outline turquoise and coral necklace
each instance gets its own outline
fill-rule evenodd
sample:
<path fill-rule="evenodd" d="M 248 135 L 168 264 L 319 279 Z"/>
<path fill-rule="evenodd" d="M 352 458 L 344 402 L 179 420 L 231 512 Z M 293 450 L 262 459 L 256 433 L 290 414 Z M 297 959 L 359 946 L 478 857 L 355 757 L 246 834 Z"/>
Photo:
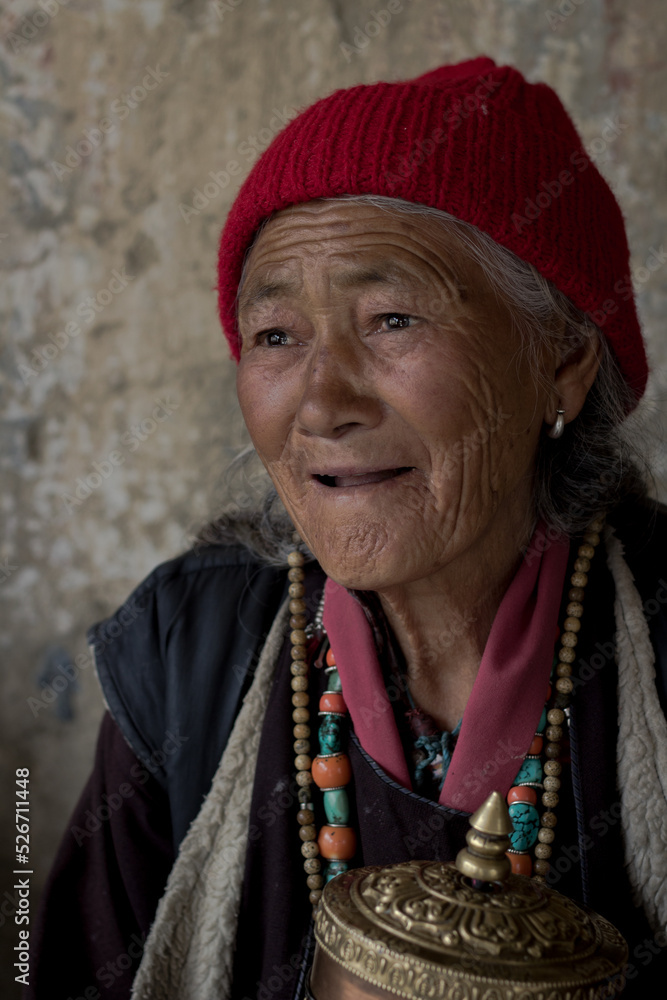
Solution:
<path fill-rule="evenodd" d="M 513 873 L 531 876 L 538 881 L 545 881 L 549 872 L 557 819 L 555 810 L 559 802 L 561 783 L 564 729 L 569 713 L 570 696 L 573 689 L 571 675 L 584 607 L 583 603 L 591 561 L 599 544 L 604 521 L 601 517 L 592 522 L 579 545 L 571 576 L 565 620 L 559 635 L 558 650 L 554 658 L 546 705 L 529 751 L 507 796 L 507 801 L 514 828 L 510 837 L 512 845 L 508 853 Z M 543 810 L 540 816 L 536 801 L 540 792 Z"/>
<path fill-rule="evenodd" d="M 322 622 L 322 603 L 311 626 L 307 624 L 302 553 L 295 549 L 288 557 L 289 573 L 292 711 L 296 776 L 299 804 L 297 819 L 310 902 L 316 909 L 325 882 L 346 870 L 356 851 L 356 833 L 350 825 L 350 806 L 347 788 L 352 778 L 349 757 L 342 751 L 341 728 L 347 713 L 333 649 L 326 649 L 327 688 L 319 699 L 319 753 L 312 759 L 308 685 L 310 657 L 326 635 Z M 532 743 L 506 798 L 514 826 L 509 855 L 513 872 L 544 881 L 549 873 L 561 782 L 564 729 L 573 685 L 571 674 L 584 607 L 583 602 L 590 567 L 603 527 L 603 518 L 592 522 L 579 547 L 571 576 L 566 614 L 553 664 L 546 704 Z M 317 833 L 312 792 L 313 783 L 320 788 L 327 822 Z M 541 796 L 542 814 L 537 807 L 538 792 Z M 328 863 L 323 871 L 322 859 Z"/>

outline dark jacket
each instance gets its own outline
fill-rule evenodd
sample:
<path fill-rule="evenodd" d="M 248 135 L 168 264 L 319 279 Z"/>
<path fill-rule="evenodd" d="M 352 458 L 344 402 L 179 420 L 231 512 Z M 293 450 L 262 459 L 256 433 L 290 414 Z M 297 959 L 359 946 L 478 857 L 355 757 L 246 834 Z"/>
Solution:
<path fill-rule="evenodd" d="M 286 592 L 286 571 L 267 567 L 242 548 L 211 546 L 158 567 L 114 616 L 90 631 L 100 679 L 110 714 L 103 727 L 95 772 L 80 804 L 54 870 L 42 916 L 42 956 L 31 997 L 60 997 L 57 991 L 40 992 L 42 982 L 63 982 L 63 1000 L 88 985 L 102 986 L 104 999 L 126 997 L 142 950 L 132 956 L 127 940 L 144 937 L 177 849 L 207 793 L 240 704 L 250 684 L 261 647 Z M 632 901 L 623 863 L 615 763 L 617 712 L 614 648 L 613 581 L 602 557 L 595 560 L 586 594 L 586 615 L 573 674 L 575 685 L 571 721 L 572 783 L 563 788 L 552 870 L 554 887 L 590 905 L 617 924 L 630 943 L 629 996 L 658 996 L 651 985 L 664 979 L 664 954 Z M 296 828 L 289 678 L 289 645 L 286 641 L 277 667 L 261 740 L 253 797 L 234 977 L 234 999 L 290 1000 L 299 993 L 312 949 L 312 931 Z M 417 857 L 452 859 L 464 842 L 468 815 L 447 809 L 395 784 L 365 753 L 352 733 L 348 746 L 353 772 L 360 850 L 354 864 L 381 864 Z M 657 690 L 664 709 L 667 704 L 667 585 L 664 564 L 667 518 L 664 508 L 645 502 L 624 504 L 612 517 L 644 604 L 657 660 Z M 94 831 L 99 802 L 119 787 L 119 777 L 134 768 L 133 793 Z M 67 911 L 70 961 L 64 969 L 57 943 L 58 906 Z M 320 569 L 312 564 L 307 575 L 307 598 L 312 618 L 325 579 Z M 103 919 L 93 913 L 90 885 L 101 885 L 111 911 Z M 124 941 L 130 958 L 125 969 L 107 966 Z"/>

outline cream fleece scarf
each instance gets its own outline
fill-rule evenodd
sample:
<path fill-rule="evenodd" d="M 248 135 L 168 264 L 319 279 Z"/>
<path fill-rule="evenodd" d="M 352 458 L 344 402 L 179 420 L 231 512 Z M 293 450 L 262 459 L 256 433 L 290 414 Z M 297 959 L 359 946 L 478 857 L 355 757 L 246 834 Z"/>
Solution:
<path fill-rule="evenodd" d="M 236 931 L 244 869 L 251 799 L 261 731 L 275 666 L 287 628 L 288 611 L 286 602 L 279 612 L 265 644 L 252 683 L 236 721 L 208 795 L 182 843 L 145 946 L 144 955 L 133 986 L 132 1000 L 229 1000 Z M 621 816 L 628 873 L 637 905 L 643 905 L 654 931 L 667 927 L 667 724 L 660 707 L 655 686 L 654 656 L 641 602 L 619 540 L 607 529 L 608 562 L 616 587 L 615 609 L 617 654 L 619 669 L 619 733 L 617 759 L 622 811 Z"/>
<path fill-rule="evenodd" d="M 625 862 L 636 905 L 643 907 L 654 933 L 666 930 L 667 924 L 667 723 L 658 699 L 655 682 L 655 658 L 641 601 L 630 570 L 623 556 L 623 545 L 608 527 L 606 538 L 609 567 L 615 582 L 615 606 L 617 657 L 619 669 L 618 693 L 619 711 L 619 729 L 617 747 L 618 784 L 620 791 L 621 821 L 625 845 Z"/>
<path fill-rule="evenodd" d="M 286 600 L 278 613 L 264 645 L 253 680 L 234 725 L 208 795 L 182 843 L 146 943 L 142 961 L 133 984 L 132 1000 L 222 1000 L 230 996 L 233 956 L 245 861 L 251 800 L 261 732 L 275 666 L 288 630 L 289 609 Z"/>

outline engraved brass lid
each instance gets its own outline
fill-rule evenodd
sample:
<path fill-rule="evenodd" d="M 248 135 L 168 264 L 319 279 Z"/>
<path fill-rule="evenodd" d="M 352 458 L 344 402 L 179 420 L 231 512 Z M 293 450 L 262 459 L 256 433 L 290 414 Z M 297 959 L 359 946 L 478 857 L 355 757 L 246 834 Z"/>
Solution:
<path fill-rule="evenodd" d="M 624 939 L 608 920 L 580 907 L 543 883 L 508 873 L 505 855 L 511 822 L 503 798 L 495 792 L 472 818 L 467 846 L 453 864 L 434 861 L 413 861 L 389 866 L 360 868 L 338 876 L 326 885 L 315 918 L 316 949 L 309 988 L 315 1000 L 358 1000 L 388 996 L 442 1000 L 587 1000 L 618 996 L 623 984 L 621 971 L 629 954 Z"/>

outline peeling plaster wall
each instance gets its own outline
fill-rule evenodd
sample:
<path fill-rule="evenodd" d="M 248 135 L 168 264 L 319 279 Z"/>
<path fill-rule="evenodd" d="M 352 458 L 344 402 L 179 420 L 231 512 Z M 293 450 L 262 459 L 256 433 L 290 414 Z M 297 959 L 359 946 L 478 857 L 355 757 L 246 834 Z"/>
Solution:
<path fill-rule="evenodd" d="M 212 512 L 221 469 L 243 436 L 234 400 L 234 372 L 220 337 L 213 291 L 216 238 L 229 205 L 258 148 L 264 148 L 285 117 L 333 89 L 359 82 L 408 77 L 440 64 L 486 53 L 556 87 L 588 143 L 599 137 L 608 118 L 624 126 L 596 160 L 622 203 L 628 225 L 642 313 L 655 373 L 647 406 L 651 426 L 658 429 L 665 397 L 667 350 L 662 330 L 667 284 L 666 267 L 650 270 L 651 250 L 662 246 L 667 205 L 666 25 L 661 0 L 566 0 L 552 4 L 530 0 L 409 0 L 377 31 L 370 12 L 385 10 L 384 0 L 221 0 L 99 0 L 18 0 L 0 5 L 2 53 L 2 216 L 0 238 L 2 332 L 0 430 L 2 470 L 0 575 L 2 672 L 1 761 L 3 800 L 10 804 L 15 767 L 29 766 L 32 780 L 32 856 L 36 888 L 46 875 L 59 837 L 91 764 L 102 702 L 89 660 L 81 659 L 77 678 L 49 702 L 61 659 L 85 655 L 86 626 L 110 613 L 153 566 L 188 546 L 188 532 Z M 2 892 L 11 886 L 13 827 L 12 807 L 2 815 Z M 665 454 L 655 456 L 661 483 L 667 476 Z M 5 908 L 4 922 L 10 950 L 16 939 Z"/>

